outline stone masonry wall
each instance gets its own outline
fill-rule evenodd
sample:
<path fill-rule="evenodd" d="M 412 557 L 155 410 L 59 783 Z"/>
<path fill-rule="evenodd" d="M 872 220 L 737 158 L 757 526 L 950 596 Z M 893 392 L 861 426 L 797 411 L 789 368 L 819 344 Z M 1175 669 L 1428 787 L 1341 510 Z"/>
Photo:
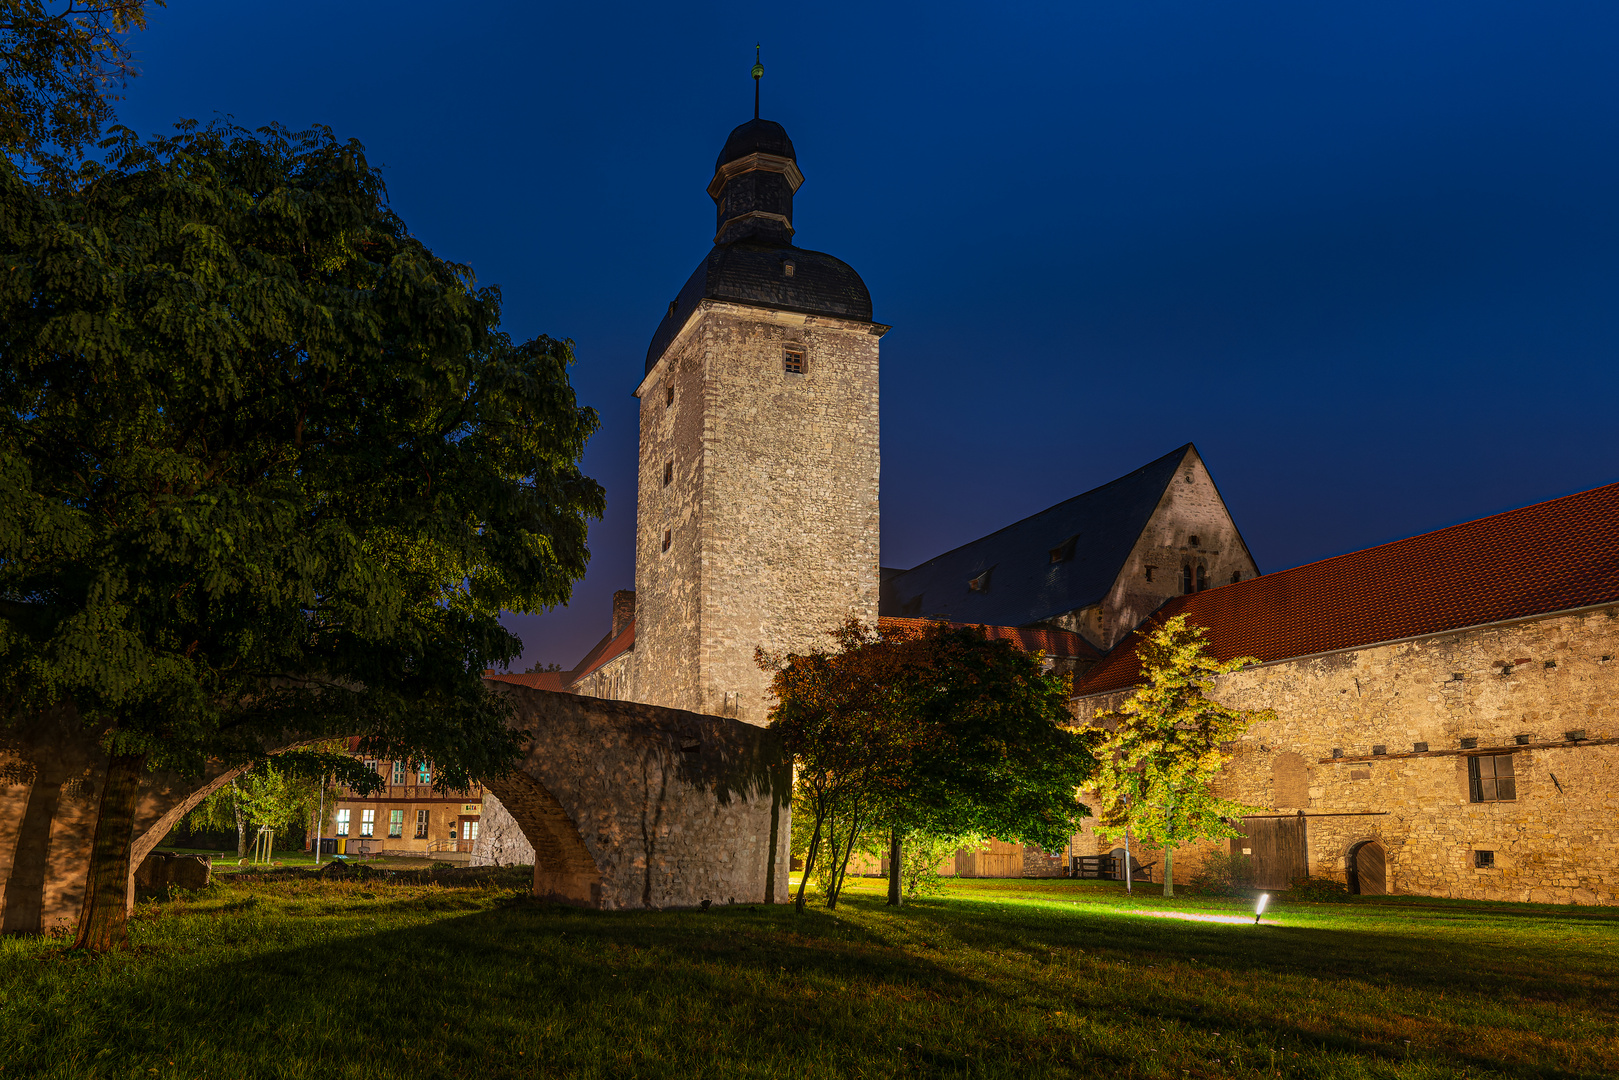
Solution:
<path fill-rule="evenodd" d="M 1619 639 L 1617 606 L 1258 666 L 1221 679 L 1216 698 L 1238 708 L 1276 710 L 1276 720 L 1257 724 L 1233 747 L 1234 759 L 1222 774 L 1222 793 L 1275 812 L 1306 810 L 1310 873 L 1345 880 L 1349 850 L 1362 841 L 1377 840 L 1385 847 L 1389 892 L 1464 898 L 1591 904 L 1619 902 L 1619 868 L 1613 855 L 1619 840 Z M 1468 757 L 1511 754 L 1516 783 L 1516 800 L 1474 803 L 1469 798 Z M 1122 693 L 1075 701 L 1081 720 L 1117 703 Z M 1196 868 L 1198 849 L 1176 853 L 1177 877 Z M 1109 850 L 1086 831 L 1074 839 L 1076 852 Z M 1493 851 L 1494 867 L 1478 868 L 1474 852 Z"/>
<path fill-rule="evenodd" d="M 878 342 L 881 326 L 707 301 L 641 388 L 642 447 L 637 552 L 637 699 L 760 724 L 766 722 L 768 677 L 753 661 L 756 646 L 777 654 L 827 644 L 825 632 L 851 617 L 874 625 L 877 616 L 879 531 Z M 804 350 L 808 371 L 801 375 L 784 372 L 783 350 L 790 345 Z M 666 388 L 672 380 L 676 402 L 669 406 Z M 664 486 L 665 467 L 672 463 L 673 481 Z M 670 551 L 661 550 L 665 530 L 670 533 Z"/>
<path fill-rule="evenodd" d="M 639 704 L 498 684 L 514 705 L 516 726 L 531 733 L 529 748 L 516 774 L 484 780 L 489 791 L 473 861 L 519 863 L 525 853 L 503 821 L 514 820 L 532 852 L 536 894 L 607 909 L 689 907 L 702 902 L 786 902 L 790 830 L 789 777 L 784 751 L 772 732 L 732 720 Z"/>

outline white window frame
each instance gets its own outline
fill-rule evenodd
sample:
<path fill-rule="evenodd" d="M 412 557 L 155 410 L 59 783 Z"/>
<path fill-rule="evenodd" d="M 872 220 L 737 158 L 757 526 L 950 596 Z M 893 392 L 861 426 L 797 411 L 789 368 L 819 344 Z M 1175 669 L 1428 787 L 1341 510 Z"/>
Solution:
<path fill-rule="evenodd" d="M 336 816 L 335 835 L 339 837 L 347 837 L 349 833 L 350 821 L 350 810 L 346 808 L 341 808 L 337 810 Z"/>
<path fill-rule="evenodd" d="M 367 808 L 362 810 L 362 817 L 359 836 L 362 838 L 370 838 L 374 837 L 375 817 L 376 810 L 372 808 Z"/>

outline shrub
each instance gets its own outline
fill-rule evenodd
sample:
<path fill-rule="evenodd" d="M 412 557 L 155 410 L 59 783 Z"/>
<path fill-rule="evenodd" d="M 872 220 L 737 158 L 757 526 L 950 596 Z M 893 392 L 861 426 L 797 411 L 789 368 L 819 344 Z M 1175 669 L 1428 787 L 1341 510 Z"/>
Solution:
<path fill-rule="evenodd" d="M 1199 893 L 1210 895 L 1231 896 L 1244 894 L 1252 888 L 1255 875 L 1252 857 L 1244 855 L 1216 852 L 1206 857 L 1202 865 L 1192 876 L 1190 888 Z"/>
<path fill-rule="evenodd" d="M 1320 903 L 1345 902 L 1349 896 L 1345 883 L 1330 878 L 1314 877 L 1301 877 L 1293 880 L 1287 898 L 1291 900 Z"/>

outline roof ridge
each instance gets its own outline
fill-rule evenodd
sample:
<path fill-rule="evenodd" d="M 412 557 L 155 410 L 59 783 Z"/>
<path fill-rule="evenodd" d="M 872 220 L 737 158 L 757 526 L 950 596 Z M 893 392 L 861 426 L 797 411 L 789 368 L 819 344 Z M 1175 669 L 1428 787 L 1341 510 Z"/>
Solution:
<path fill-rule="evenodd" d="M 1066 505 L 1095 494 L 1144 472 L 1178 454 L 1183 457 L 1188 450 L 1195 450 L 1195 443 L 1189 442 L 1180 447 L 1146 463 L 1129 473 L 1048 506 L 1041 510 L 1011 522 L 998 529 L 946 550 L 901 572 L 896 578 L 926 566 L 931 563 L 1000 534 Z"/>

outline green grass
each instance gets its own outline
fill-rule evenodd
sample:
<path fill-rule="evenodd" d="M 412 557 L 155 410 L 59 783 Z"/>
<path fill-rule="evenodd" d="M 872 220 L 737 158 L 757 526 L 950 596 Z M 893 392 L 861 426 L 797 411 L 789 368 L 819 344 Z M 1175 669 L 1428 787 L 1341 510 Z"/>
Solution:
<path fill-rule="evenodd" d="M 1116 884 L 1056 881 L 957 881 L 943 896 L 887 910 L 874 880 L 856 883 L 838 912 L 742 905 L 702 912 L 596 913 L 546 906 L 523 896 L 527 871 L 445 874 L 444 885 L 394 879 L 319 882 L 290 869 L 278 876 L 234 875 L 197 897 L 142 905 L 132 929 L 134 951 L 97 959 L 62 953 L 58 942 L 21 938 L 0 939 L 0 1078 L 11 1077 L 913 1077 L 1594 1077 L 1619 1075 L 1619 910 L 1408 900 L 1277 907 L 1264 925 L 1178 920 L 1134 912 L 1174 912 L 1242 919 L 1252 906 L 1232 900 L 1126 896 Z"/>

